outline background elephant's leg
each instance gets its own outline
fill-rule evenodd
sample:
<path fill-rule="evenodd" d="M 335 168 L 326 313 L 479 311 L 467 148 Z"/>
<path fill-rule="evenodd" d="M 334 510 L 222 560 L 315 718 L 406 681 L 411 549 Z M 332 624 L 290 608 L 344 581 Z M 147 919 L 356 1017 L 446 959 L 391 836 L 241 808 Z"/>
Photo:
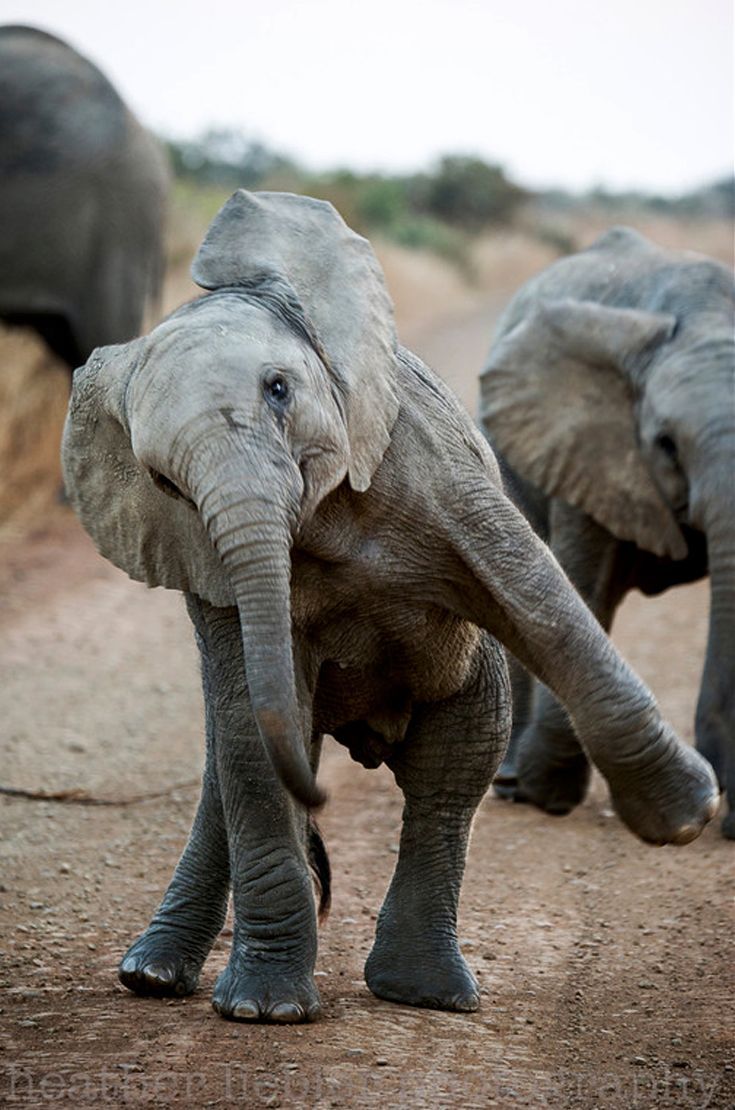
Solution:
<path fill-rule="evenodd" d="M 510 724 L 510 694 L 504 655 L 499 645 L 488 637 L 483 642 L 464 690 L 445 702 L 417 706 L 406 740 L 388 762 L 405 797 L 402 834 L 396 870 L 378 919 L 375 943 L 365 966 L 366 982 L 375 995 L 399 1003 L 470 1012 L 478 1006 L 478 986 L 459 950 L 456 931 L 457 909 L 470 828 L 474 812 L 489 786 L 507 740 Z"/>
<path fill-rule="evenodd" d="M 517 740 L 515 759 L 516 786 L 513 795 L 517 801 L 530 801 L 549 813 L 566 814 L 583 799 L 589 782 L 590 767 L 565 710 L 546 687 L 534 680 L 534 689 L 530 719 Z M 610 631 L 616 608 L 634 581 L 636 550 L 633 544 L 623 543 L 581 511 L 558 501 L 552 501 L 550 520 L 550 546 L 566 573 L 604 629 Z M 510 793 L 513 767 L 506 774 L 505 796 Z"/>
<path fill-rule="evenodd" d="M 493 780 L 493 790 L 500 797 L 515 799 L 517 792 L 517 757 L 520 740 L 531 721 L 534 695 L 536 683 L 533 677 L 515 658 L 511 653 L 506 652 L 512 694 L 513 710 L 513 718 L 510 739 L 504 756 Z"/>
<path fill-rule="evenodd" d="M 727 800 L 727 811 L 723 817 L 722 830 L 727 839 L 735 839 L 735 567 L 732 572 L 729 591 L 724 590 L 713 570 L 708 645 L 696 714 L 696 748 L 712 763 Z"/>
<path fill-rule="evenodd" d="M 147 930 L 130 948 L 121 962 L 118 976 L 125 985 L 139 994 L 180 995 L 191 993 L 196 987 L 201 967 L 224 923 L 229 887 L 229 865 L 227 840 L 216 770 L 217 705 L 211 661 L 214 648 L 211 630 L 202 613 L 202 604 L 197 598 L 188 597 L 188 609 L 195 627 L 201 656 L 206 718 L 206 755 L 200 801 L 188 842 L 164 897 Z"/>
<path fill-rule="evenodd" d="M 234 1020 L 293 1022 L 308 1020 L 318 1015 L 320 1004 L 313 977 L 316 954 L 316 912 L 311 879 L 306 857 L 306 816 L 289 798 L 278 779 L 255 722 L 248 699 L 239 622 L 236 610 L 214 610 L 204 605 L 210 625 L 218 623 L 216 642 L 211 660 L 213 691 L 217 706 L 216 768 L 227 836 L 235 922 L 230 960 L 214 986 L 213 1005 L 220 1015 Z"/>

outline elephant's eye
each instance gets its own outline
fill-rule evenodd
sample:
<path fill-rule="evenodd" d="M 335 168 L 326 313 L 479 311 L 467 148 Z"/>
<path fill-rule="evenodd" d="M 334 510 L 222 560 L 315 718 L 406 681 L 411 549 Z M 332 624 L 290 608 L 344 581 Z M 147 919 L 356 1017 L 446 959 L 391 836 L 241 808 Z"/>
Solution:
<path fill-rule="evenodd" d="M 266 398 L 269 402 L 274 403 L 279 407 L 283 407 L 289 398 L 290 393 L 288 384 L 284 377 L 280 375 L 275 375 L 266 381 L 264 387 Z"/>
<path fill-rule="evenodd" d="M 678 457 L 677 447 L 673 439 L 668 434 L 661 434 L 656 437 L 655 442 L 658 449 L 666 455 L 671 461 L 676 462 Z"/>

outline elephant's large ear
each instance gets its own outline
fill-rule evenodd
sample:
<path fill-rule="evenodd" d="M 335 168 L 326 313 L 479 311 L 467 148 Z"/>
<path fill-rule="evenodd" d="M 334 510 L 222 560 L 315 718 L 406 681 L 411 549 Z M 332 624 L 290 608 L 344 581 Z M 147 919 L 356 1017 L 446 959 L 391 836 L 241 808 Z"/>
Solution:
<path fill-rule="evenodd" d="M 676 323 L 674 317 L 628 309 L 616 309 L 585 301 L 561 300 L 537 303 L 524 319 L 495 343 L 481 379 L 480 415 L 490 437 L 519 473 L 548 493 L 579 507 L 614 534 L 660 556 L 680 558 L 686 554 L 686 542 L 670 510 L 657 489 L 638 447 L 634 408 L 636 371 L 640 371 L 656 345 L 671 337 Z"/>
<path fill-rule="evenodd" d="M 398 410 L 395 376 L 396 339 L 392 307 L 381 269 L 368 241 L 350 230 L 330 203 L 285 193 L 250 193 L 239 189 L 226 203 L 213 222 L 192 265 L 192 277 L 202 288 L 211 289 L 247 284 L 269 274 L 285 279 L 294 291 L 342 389 L 350 450 L 349 477 L 352 487 L 361 491 L 367 489 L 388 445 Z"/>
<path fill-rule="evenodd" d="M 146 338 L 94 351 L 87 363 L 75 372 L 63 440 L 62 453 L 65 487 L 71 503 L 102 554 L 136 581 L 195 593 L 218 607 L 235 604 L 234 595 L 221 563 L 205 531 L 199 515 L 187 502 L 158 487 L 148 469 L 139 463 L 132 450 L 125 401 L 126 387 L 139 359 L 145 356 Z"/>

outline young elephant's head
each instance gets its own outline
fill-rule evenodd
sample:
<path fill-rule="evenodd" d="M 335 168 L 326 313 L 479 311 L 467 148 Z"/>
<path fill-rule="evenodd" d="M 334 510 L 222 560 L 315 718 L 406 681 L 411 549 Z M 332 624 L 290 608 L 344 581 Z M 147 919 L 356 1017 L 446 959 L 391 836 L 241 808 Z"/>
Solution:
<path fill-rule="evenodd" d="M 193 278 L 211 294 L 182 307 L 145 337 L 124 345 L 99 349 L 76 374 L 63 443 L 64 475 L 70 499 L 101 552 L 135 579 L 194 593 L 217 606 L 237 605 L 241 623 L 248 688 L 258 726 L 282 781 L 300 801 L 311 806 L 322 801 L 306 759 L 299 723 L 291 642 L 290 597 L 290 549 L 297 530 L 326 495 L 346 479 L 356 491 L 366 491 L 388 445 L 398 406 L 394 382 L 395 339 L 391 305 L 370 244 L 349 230 L 331 206 L 305 197 L 238 191 L 217 216 L 195 260 Z"/>

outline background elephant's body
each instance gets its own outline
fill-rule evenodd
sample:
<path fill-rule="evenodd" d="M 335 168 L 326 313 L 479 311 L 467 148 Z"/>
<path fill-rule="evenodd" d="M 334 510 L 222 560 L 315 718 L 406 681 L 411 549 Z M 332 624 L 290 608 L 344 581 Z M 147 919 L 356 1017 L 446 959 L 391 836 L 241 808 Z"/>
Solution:
<path fill-rule="evenodd" d="M 163 155 L 154 139 L 143 129 L 99 70 L 64 43 L 44 32 L 28 27 L 0 26 L 0 320 L 33 327 L 72 369 L 84 361 L 96 346 L 123 341 L 139 333 L 146 303 L 158 294 L 163 272 L 163 217 L 168 175 Z"/>
<path fill-rule="evenodd" d="M 605 629 L 609 630 L 616 607 L 631 588 L 650 595 L 711 574 L 712 592 L 709 643 L 696 721 L 697 745 L 714 765 L 735 808 L 735 347 L 733 343 L 733 278 L 724 267 L 699 255 L 661 250 L 630 230 L 614 229 L 585 251 L 555 264 L 524 286 L 505 313 L 482 380 L 481 423 L 500 453 L 508 492 L 549 545 Z M 585 792 L 586 769 L 568 723 L 546 691 L 532 697 L 528 680 L 514 674 L 516 711 L 511 749 L 498 777 L 497 792 L 530 799 L 551 812 L 566 812 Z M 727 835 L 735 836 L 733 812 L 723 825 Z"/>

